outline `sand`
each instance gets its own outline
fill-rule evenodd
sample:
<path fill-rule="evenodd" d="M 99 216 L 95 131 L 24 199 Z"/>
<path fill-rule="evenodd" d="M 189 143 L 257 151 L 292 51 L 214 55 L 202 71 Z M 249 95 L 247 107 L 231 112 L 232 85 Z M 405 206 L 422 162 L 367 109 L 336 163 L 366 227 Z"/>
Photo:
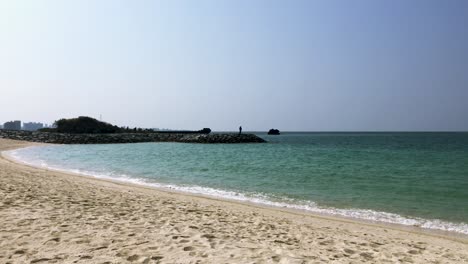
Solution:
<path fill-rule="evenodd" d="M 468 263 L 468 239 L 407 230 L 392 226 L 380 225 L 258 206 L 177 193 L 140 186 L 34 168 L 0 158 L 0 263 L 226 263 L 401 263 Z M 0 151 L 31 145 L 31 143 L 0 139 Z"/>

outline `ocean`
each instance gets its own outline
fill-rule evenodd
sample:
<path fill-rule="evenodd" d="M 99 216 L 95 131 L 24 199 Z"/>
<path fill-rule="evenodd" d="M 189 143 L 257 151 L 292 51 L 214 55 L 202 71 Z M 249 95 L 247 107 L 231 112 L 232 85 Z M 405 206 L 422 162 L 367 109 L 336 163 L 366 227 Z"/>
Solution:
<path fill-rule="evenodd" d="M 338 216 L 421 227 L 468 234 L 468 133 L 334 133 L 317 132 L 309 133 L 291 132 L 276 136 L 270 136 L 264 133 L 255 133 L 269 142 L 265 144 L 212 144 L 156 143 L 94 145 L 59 145 L 37 146 L 10 151 L 5 154 L 26 163 L 37 166 L 141 184 L 218 197 Z"/>

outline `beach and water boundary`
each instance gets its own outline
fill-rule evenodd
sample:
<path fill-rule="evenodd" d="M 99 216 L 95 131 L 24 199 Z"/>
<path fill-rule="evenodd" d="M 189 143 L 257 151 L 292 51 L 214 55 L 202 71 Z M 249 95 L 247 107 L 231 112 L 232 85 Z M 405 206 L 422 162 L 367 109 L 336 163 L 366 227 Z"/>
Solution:
<path fill-rule="evenodd" d="M 373 259 L 374 261 L 379 259 L 375 257 L 378 255 L 383 258 L 392 256 L 396 259 L 398 257 L 395 257 L 397 255 L 392 255 L 392 253 L 391 252 L 397 249 L 401 251 L 402 250 L 404 251 L 400 252 L 400 258 L 405 258 L 407 254 L 410 258 L 411 257 L 413 257 L 413 258 L 417 263 L 418 261 L 418 258 L 414 258 L 417 256 L 413 256 L 410 252 L 408 255 L 408 251 L 414 252 L 413 253 L 417 251 L 421 251 L 421 249 L 416 248 L 415 251 L 411 251 L 412 249 L 407 248 L 403 250 L 403 249 L 405 246 L 402 248 L 394 247 L 396 245 L 400 243 L 401 242 L 405 242 L 403 241 L 408 240 L 407 242 L 411 240 L 426 239 L 429 243 L 430 246 L 429 247 L 423 242 L 421 242 L 425 244 L 416 244 L 414 245 L 419 245 L 419 247 L 422 247 L 426 253 L 423 254 L 426 259 L 430 259 L 429 256 L 430 255 L 427 250 L 427 249 L 432 247 L 432 243 L 433 245 L 438 244 L 432 240 L 436 240 L 441 239 L 443 243 L 439 245 L 444 245 L 444 247 L 451 246 L 452 244 L 450 243 L 456 243 L 454 244 L 458 246 L 456 247 L 462 247 L 457 249 L 462 254 L 461 256 L 467 257 L 463 255 L 463 252 L 466 252 L 466 240 L 462 239 L 464 238 L 458 238 L 462 240 L 457 240 L 459 239 L 452 240 L 455 238 L 444 238 L 442 235 L 442 237 L 436 234 L 430 234 L 428 237 L 427 234 L 423 234 L 419 232 L 417 232 L 417 229 L 411 230 L 401 230 L 397 228 L 390 226 L 383 225 L 365 224 L 361 222 L 358 222 L 341 219 L 332 218 L 320 216 L 319 217 L 310 215 L 311 214 L 303 214 L 296 212 L 291 214 L 291 212 L 286 212 L 283 210 L 269 208 L 254 206 L 255 207 L 250 207 L 253 205 L 239 204 L 225 201 L 221 201 L 217 199 L 209 199 L 197 197 L 190 196 L 184 195 L 181 196 L 180 193 L 176 193 L 178 194 L 175 194 L 178 197 L 186 197 L 182 199 L 189 199 L 193 202 L 194 201 L 190 199 L 194 199 L 198 202 L 200 201 L 197 199 L 201 199 L 206 202 L 209 201 L 216 203 L 220 203 L 222 207 L 223 208 L 227 206 L 235 208 L 239 206 L 241 207 L 241 214 L 250 214 L 253 212 L 251 211 L 259 212 L 262 214 L 266 212 L 267 215 L 272 214 L 276 217 L 280 216 L 281 218 L 286 217 L 285 219 L 289 219 L 289 217 L 292 217 L 293 221 L 292 219 L 293 222 L 289 222 L 285 225 L 289 227 L 288 229 L 291 236 L 292 235 L 297 235 L 297 230 L 294 230 L 294 228 L 298 228 L 298 230 L 300 230 L 302 229 L 295 225 L 300 218 L 302 222 L 303 221 L 306 221 L 303 219 L 307 219 L 307 221 L 312 221 L 310 220 L 321 222 L 320 226 L 315 223 L 312 225 L 316 227 L 325 225 L 325 229 L 321 230 L 325 232 L 320 234 L 318 238 L 317 236 L 315 242 L 319 243 L 321 242 L 325 242 L 327 241 L 322 241 L 320 240 L 324 239 L 323 236 L 330 238 L 333 240 L 340 237 L 340 236 L 344 235 L 346 236 L 351 234 L 347 231 L 349 231 L 350 225 L 353 226 L 352 230 L 355 230 L 351 233 L 355 234 L 347 238 L 349 239 L 354 236 L 354 240 L 357 237 L 359 237 L 365 240 L 369 240 L 370 238 L 371 237 L 376 237 L 374 236 L 380 237 L 376 240 L 381 241 L 376 243 L 381 243 L 383 242 L 393 235 L 396 235 L 394 234 L 395 232 L 399 233 L 399 238 L 396 240 L 392 240 L 393 246 L 391 247 L 394 249 L 387 249 L 386 252 L 388 253 L 387 256 L 381 255 L 374 252 L 367 253 L 362 255 L 362 256 L 358 254 L 353 257 L 352 258 L 353 254 L 350 252 L 353 252 L 353 249 L 347 249 L 348 253 L 343 253 L 344 247 L 344 245 L 339 246 L 338 247 L 336 243 L 327 242 L 327 243 L 317 244 L 313 244 L 315 245 L 321 247 L 319 246 L 324 246 L 327 244 L 329 245 L 328 247 L 330 250 L 330 244 L 332 248 L 338 248 L 335 250 L 340 250 L 340 252 L 339 254 L 335 254 L 335 257 L 338 256 L 340 257 L 336 258 L 333 257 L 333 255 L 329 255 L 332 253 L 326 253 L 315 252 L 317 251 L 315 250 L 310 251 L 315 253 L 318 256 L 327 256 L 331 258 L 327 259 L 331 261 L 336 260 L 338 260 L 343 257 L 346 258 L 350 257 L 350 259 L 361 259 L 365 260 L 365 259 L 369 260 Z M 39 171 L 43 173 L 44 174 L 43 177 L 41 177 L 42 180 L 46 180 L 45 179 L 53 181 L 57 180 L 56 177 L 65 177 L 65 175 L 69 175 L 67 176 L 66 177 L 67 181 L 80 181 L 82 180 L 88 183 L 92 183 L 91 184 L 91 185 L 98 184 L 94 187 L 92 187 L 88 184 L 87 187 L 90 188 L 91 191 L 94 190 L 101 188 L 102 188 L 102 184 L 106 185 L 110 184 L 109 181 L 104 181 L 96 179 L 91 179 L 87 177 L 80 176 L 78 177 L 67 174 L 53 172 L 48 170 L 42 169 L 38 169 L 34 168 L 28 169 L 22 165 L 16 165 L 10 164 L 7 166 L 12 166 L 13 171 L 17 171 L 16 172 L 21 174 L 21 172 L 25 170 L 26 172 L 33 173 L 38 173 Z M 268 246 L 274 246 L 271 248 L 276 248 L 277 244 L 281 245 L 281 247 L 290 247 L 292 246 L 288 244 L 301 244 L 302 247 L 305 247 L 301 243 L 305 241 L 310 241 L 308 242 L 312 243 L 311 240 L 308 240 L 304 238 L 300 241 L 292 242 L 291 241 L 285 244 L 279 243 L 281 242 L 274 243 L 271 245 Z M 445 261 L 457 263 L 463 259 L 459 257 L 457 262 L 456 260 L 457 258 L 455 258 L 451 260 L 450 257 L 457 256 L 459 256 L 458 253 L 454 255 L 446 254 L 445 253 L 446 256 L 444 258 Z M 154 190 L 152 189 L 150 190 L 146 188 L 142 187 L 136 187 L 138 191 L 136 192 L 140 192 L 141 191 L 143 193 L 147 191 L 151 192 L 152 194 L 157 196 L 160 195 L 159 191 L 157 191 L 153 193 Z M 228 224 L 226 224 L 225 220 L 224 220 L 223 224 L 223 228 L 226 228 L 226 225 L 229 230 L 232 223 L 230 221 L 226 221 L 230 223 Z M 278 256 L 278 258 L 281 258 L 281 255 L 283 259 L 287 258 L 287 256 L 286 255 L 282 256 L 282 254 L 279 254 L 275 253 L 277 254 L 273 254 L 269 257 L 274 256 Z M 309 236 L 309 238 L 315 236 L 313 235 L 317 235 L 317 232 L 312 232 L 308 234 L 304 234 L 304 236 Z M 116 183 L 112 181 L 111 181 L 113 186 L 115 187 L 114 184 L 117 184 L 117 186 L 129 186 L 126 184 L 122 185 L 121 183 Z M 258 230 L 255 232 L 259 232 L 261 233 L 266 230 L 261 231 L 263 230 L 257 226 L 257 229 L 254 228 L 254 230 Z M 338 235 L 335 231 L 332 230 L 336 228 L 339 229 L 342 234 Z M 270 222 L 273 220 L 271 219 L 270 219 L 265 222 L 273 223 L 277 223 L 276 224 L 279 222 Z M 241 260 L 239 259 L 233 259 L 233 263 L 237 261 L 237 262 Z M 223 219 L 212 219 L 214 221 L 221 220 Z M 194 211 L 188 213 L 192 216 Z M 440 258 L 440 256 L 445 255 L 441 252 L 439 253 L 442 254 L 438 257 Z M 261 256 L 265 257 L 261 254 L 257 254 L 257 256 Z M 364 233 L 360 234 L 359 233 L 364 230 L 365 230 Z M 54 190 L 48 190 L 49 192 L 54 192 Z M 189 253 L 182 250 L 181 252 L 184 253 Z M 60 192 L 60 190 L 55 190 L 55 192 Z M 190 260 L 190 257 L 195 257 L 193 256 L 187 256 Z M 116 192 L 121 194 L 119 195 L 122 195 L 123 194 L 119 192 L 121 191 Z M 365 246 L 361 245 L 361 247 L 365 248 Z M 135 195 L 135 193 L 134 193 L 129 196 Z M 169 260 L 169 255 L 166 254 L 166 257 L 167 255 Z M 4 167 L 2 163 L 2 165 L 2 170 Z M 345 240 L 341 240 L 342 242 L 346 240 L 345 238 Z M 132 255 L 128 257 L 131 257 L 135 255 Z M 422 262 L 420 258 L 419 261 L 420 262 Z M 6 211 L 3 211 L 3 215 L 5 212 Z M 391 235 L 387 233 L 390 232 L 391 234 Z M 132 192 L 133 192 L 136 190 L 134 189 Z M 193 209 L 188 209 L 189 211 Z M 336 226 L 332 228 L 331 226 Z M 371 229 L 370 231 L 366 229 Z M 134 188 L 134 186 L 130 187 L 133 188 Z M 165 209 L 163 208 L 158 208 L 161 209 Z M 245 255 L 248 256 L 252 256 L 250 255 Z M 345 255 L 349 255 L 350 256 L 345 256 Z M 47 190 L 43 190 L 43 191 L 47 191 Z M 319 239 L 321 237 L 323 238 L 321 239 Z M 356 244 L 352 244 L 350 245 L 354 245 Z M 295 259 L 291 259 L 289 260 L 293 260 Z M 437 256 L 436 258 L 433 259 L 437 259 Z M 24 146 L 28 144 L 23 145 Z M 164 193 L 168 194 L 165 192 L 164 192 Z M 174 195 L 173 194 L 169 194 L 172 195 Z M 176 222 L 178 221 L 176 220 L 175 220 Z M 339 228 L 336 227 L 339 226 Z M 371 236 L 370 237 L 366 237 L 369 236 Z M 17 144 L 19 143 L 14 143 Z M 6 175 L 1 175 L 4 176 Z M 71 190 L 66 190 L 69 191 Z M 238 213 L 240 212 L 235 212 Z M 22 219 L 17 219 L 20 220 Z M 292 220 L 287 220 L 290 221 Z M 366 235 L 363 234 L 365 233 Z M 360 243 L 363 244 L 365 243 Z M 457 244 L 460 243 L 462 244 Z M 4 246 L 3 244 L 2 247 Z M 296 252 L 297 254 L 297 249 Z M 181 257 L 183 256 L 178 256 Z M 293 262 L 295 261 L 290 261 Z"/>
<path fill-rule="evenodd" d="M 67 172 L 71 172 L 100 178 L 111 179 L 189 193 L 264 205 L 361 220 L 419 227 L 426 229 L 468 234 L 468 212 L 464 205 L 466 198 L 464 191 L 467 180 L 464 174 L 467 168 L 463 165 L 466 152 L 460 139 L 465 140 L 466 134 L 448 143 L 447 138 L 456 138 L 451 133 L 438 135 L 393 133 L 321 134 L 292 134 L 275 141 L 275 137 L 268 138 L 273 144 L 263 145 L 211 146 L 168 143 L 148 144 L 77 146 L 53 146 L 13 151 L 7 154 L 30 165 Z M 387 138 L 401 143 L 388 142 Z M 405 146 L 413 143 L 410 148 Z"/>
<path fill-rule="evenodd" d="M 310 213 L 326 217 L 340 217 L 346 219 L 367 223 L 386 224 L 394 225 L 395 227 L 415 231 L 425 232 L 451 236 L 468 238 L 468 224 L 464 223 L 452 223 L 435 219 L 425 219 L 413 217 L 405 217 L 397 214 L 385 212 L 362 209 L 347 209 L 320 207 L 313 202 L 309 201 L 300 201 L 289 199 L 273 200 L 268 196 L 260 194 L 246 195 L 240 192 L 235 192 L 199 186 L 180 186 L 173 184 L 165 184 L 153 182 L 149 182 L 142 179 L 98 173 L 91 170 L 84 171 L 75 169 L 68 169 L 50 166 L 42 162 L 40 164 L 22 160 L 14 154 L 17 152 L 13 151 L 6 151 L 1 153 L 3 157 L 15 162 L 38 168 L 76 175 L 92 177 L 98 179 L 108 180 L 154 188 L 159 190 L 176 192 L 185 195 L 198 195 L 204 197 L 244 203 L 278 209 L 288 209 L 292 212 Z"/>

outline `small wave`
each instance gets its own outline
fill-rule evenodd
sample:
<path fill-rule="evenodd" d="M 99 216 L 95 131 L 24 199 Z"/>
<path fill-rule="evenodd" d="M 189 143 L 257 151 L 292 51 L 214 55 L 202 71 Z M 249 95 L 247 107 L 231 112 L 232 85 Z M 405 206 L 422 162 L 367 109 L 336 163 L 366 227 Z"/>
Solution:
<path fill-rule="evenodd" d="M 468 234 L 468 224 L 462 223 L 453 223 L 436 219 L 431 220 L 419 218 L 409 218 L 397 214 L 356 208 L 350 209 L 342 209 L 338 208 L 322 207 L 311 201 L 296 200 L 283 198 L 279 201 L 275 201 L 268 196 L 263 194 L 245 194 L 237 192 L 227 191 L 207 187 L 193 186 L 189 187 L 170 185 L 154 184 L 150 183 L 148 184 L 157 187 L 169 188 L 184 192 L 206 195 L 220 198 L 253 203 L 277 207 L 294 209 L 329 215 L 380 222 L 410 226 L 414 226 L 423 228 Z"/>
<path fill-rule="evenodd" d="M 260 193 L 247 193 L 217 189 L 208 187 L 196 186 L 184 186 L 172 184 L 157 183 L 123 174 L 118 174 L 110 172 L 98 172 L 85 170 L 71 169 L 49 164 L 46 161 L 38 159 L 28 159 L 20 155 L 17 150 L 2 152 L 8 156 L 25 164 L 65 172 L 69 172 L 104 179 L 116 180 L 136 184 L 178 191 L 188 193 L 202 195 L 243 202 L 248 202 L 263 205 L 299 210 L 328 215 L 358 219 L 395 224 L 460 233 L 468 235 L 468 224 L 464 223 L 454 223 L 436 219 L 426 219 L 414 217 L 407 217 L 392 213 L 357 208 L 345 209 L 320 206 L 311 201 L 292 199 L 282 197 L 278 198 Z"/>

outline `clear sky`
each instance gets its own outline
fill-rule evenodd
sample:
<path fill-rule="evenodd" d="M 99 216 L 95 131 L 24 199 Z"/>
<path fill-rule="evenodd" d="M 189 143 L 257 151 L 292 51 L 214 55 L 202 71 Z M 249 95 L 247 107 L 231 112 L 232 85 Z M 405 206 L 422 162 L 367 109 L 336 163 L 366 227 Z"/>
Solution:
<path fill-rule="evenodd" d="M 132 1 L 0 0 L 0 123 L 11 120 L 52 122 L 62 117 L 93 116 L 118 125 L 182 129 L 199 129 L 207 126 L 215 130 L 236 130 L 240 124 L 247 130 L 267 130 L 274 127 L 283 130 L 337 131 L 428 130 L 468 130 L 468 0 L 432 0 L 280 1 L 263 0 L 201 1 Z"/>

